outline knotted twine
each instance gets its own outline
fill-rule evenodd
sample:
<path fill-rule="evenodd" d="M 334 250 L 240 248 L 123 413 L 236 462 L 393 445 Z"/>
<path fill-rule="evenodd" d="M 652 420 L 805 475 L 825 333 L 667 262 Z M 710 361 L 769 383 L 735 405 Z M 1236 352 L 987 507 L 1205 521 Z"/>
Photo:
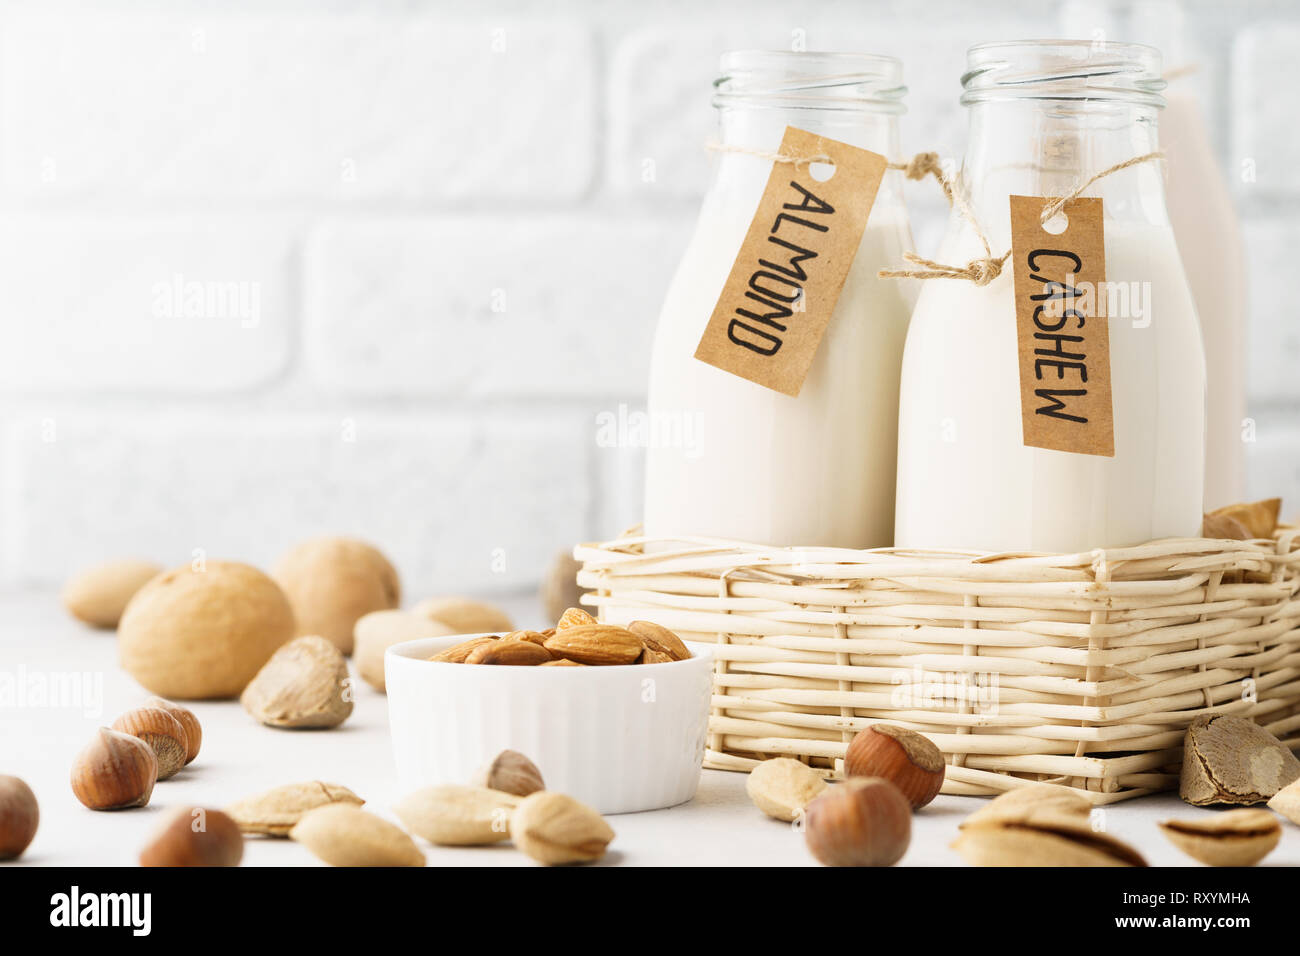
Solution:
<path fill-rule="evenodd" d="M 938 154 L 933 152 L 918 153 L 907 162 L 888 162 L 887 168 L 902 171 L 908 179 L 921 181 L 928 175 L 933 175 L 953 208 L 972 226 L 984 249 L 984 256 L 959 266 L 937 262 L 909 252 L 904 254 L 905 260 L 921 268 L 910 270 L 880 270 L 877 275 L 882 278 L 910 278 L 923 279 L 946 278 L 965 279 L 979 286 L 986 286 L 999 276 L 1011 254 L 1010 250 L 999 256 L 993 256 L 989 242 L 966 198 L 944 175 Z M 1094 175 L 1067 195 L 1049 198 L 1040 215 L 1040 222 L 1045 224 L 1061 211 L 1068 202 L 1076 198 L 1102 178 L 1136 165 L 1163 158 L 1164 152 L 1158 150 L 1122 161 Z M 740 153 L 776 163 L 787 163 L 800 167 L 816 163 L 834 164 L 829 155 L 796 156 L 713 142 L 705 145 L 710 150 Z"/>

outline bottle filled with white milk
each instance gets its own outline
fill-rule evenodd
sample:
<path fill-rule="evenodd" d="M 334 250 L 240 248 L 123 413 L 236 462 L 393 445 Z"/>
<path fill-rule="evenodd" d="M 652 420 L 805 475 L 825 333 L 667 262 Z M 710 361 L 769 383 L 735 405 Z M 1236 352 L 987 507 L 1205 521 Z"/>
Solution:
<path fill-rule="evenodd" d="M 779 52 L 736 52 L 723 56 L 714 102 L 721 120 L 712 178 L 697 224 L 663 306 L 653 346 L 648 408 L 653 434 L 647 454 L 645 533 L 655 537 L 708 536 L 769 544 L 867 548 L 892 543 L 899 373 L 912 293 L 907 285 L 876 276 L 912 247 L 898 170 L 885 171 L 829 322 L 796 395 L 785 394 L 699 360 L 694 356 L 758 208 L 788 126 L 895 159 L 898 154 L 898 116 L 902 111 L 901 64 L 892 58 L 862 55 Z"/>
<path fill-rule="evenodd" d="M 1160 537 L 1200 534 L 1205 438 L 1206 363 L 1197 316 L 1166 209 L 1160 161 L 1144 161 L 1103 175 L 1080 194 L 1102 198 L 1105 284 L 1107 300 L 1110 405 L 1113 415 L 1113 454 L 1087 454 L 1025 444 L 1014 271 L 1025 264 L 1010 257 L 998 277 L 983 286 L 959 277 L 924 279 L 907 338 L 901 383 L 896 541 L 901 548 L 1066 552 L 1132 545 Z M 959 198 L 936 261 L 961 264 L 987 257 L 973 220 L 987 237 L 994 259 L 1011 248 L 1011 197 L 1066 197 L 1117 164 L 1156 152 L 1162 83 L 1159 52 L 1144 46 L 1081 41 L 1033 41 L 980 45 L 970 50 L 962 103 L 970 108 L 970 137 L 956 189 Z M 1033 414 L 1055 414 L 1050 403 L 1041 403 Z"/>

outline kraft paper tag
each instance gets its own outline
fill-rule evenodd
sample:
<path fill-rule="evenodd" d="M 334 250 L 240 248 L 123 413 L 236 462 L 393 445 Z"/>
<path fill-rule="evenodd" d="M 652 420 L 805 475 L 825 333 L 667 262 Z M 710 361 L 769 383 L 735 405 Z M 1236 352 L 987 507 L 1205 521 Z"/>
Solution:
<path fill-rule="evenodd" d="M 1026 446 L 1108 457 L 1114 456 L 1113 418 L 1106 294 L 1102 199 L 1078 198 L 1067 202 L 1062 211 L 1069 224 L 1058 236 L 1044 229 L 1039 219 L 1049 200 L 1039 197 L 1010 196 L 1012 252 L 1018 345 L 1023 437 Z"/>
<path fill-rule="evenodd" d="M 804 157 L 823 155 L 830 157 L 835 171 L 825 182 L 813 177 L 813 165 L 776 162 L 738 255 L 696 351 L 694 358 L 784 394 L 798 396 L 856 255 L 887 161 L 884 156 L 788 126 L 779 149 L 782 155 Z"/>

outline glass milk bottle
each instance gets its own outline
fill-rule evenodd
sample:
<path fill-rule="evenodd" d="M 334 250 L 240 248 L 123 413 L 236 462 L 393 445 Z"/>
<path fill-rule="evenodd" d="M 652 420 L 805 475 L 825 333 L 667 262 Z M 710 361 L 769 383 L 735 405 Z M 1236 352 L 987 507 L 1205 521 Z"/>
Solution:
<path fill-rule="evenodd" d="M 1158 537 L 1200 534 L 1205 432 L 1205 361 L 1195 308 L 1166 211 L 1161 164 L 1150 160 L 1105 175 L 1081 193 L 1103 199 L 1106 288 L 1121 302 L 1108 307 L 1114 457 L 1027 447 L 1023 440 L 1012 259 L 987 286 L 955 278 L 925 279 L 911 322 L 902 373 L 896 538 L 899 547 L 1064 552 L 1133 545 Z M 961 265 L 986 256 L 970 218 L 981 225 L 996 258 L 1011 247 L 1009 196 L 1064 197 L 1110 167 L 1157 150 L 1157 116 L 1163 104 L 1160 56 L 1150 47 L 1080 41 L 1027 41 L 977 46 L 970 51 L 962 101 L 970 110 L 970 137 L 956 191 L 969 200 L 969 216 L 956 206 L 936 261 Z"/>
<path fill-rule="evenodd" d="M 714 100 L 721 121 L 712 178 L 694 233 L 666 296 L 653 345 L 648 408 L 652 432 L 647 454 L 645 533 L 654 537 L 710 536 L 777 545 L 869 547 L 890 545 L 892 539 L 899 369 L 911 302 L 909 288 L 876 275 L 912 247 L 898 170 L 886 171 L 842 291 L 798 396 L 790 397 L 695 359 L 694 354 L 757 208 L 787 125 L 897 159 L 898 117 L 902 110 L 901 64 L 893 58 L 864 55 L 750 51 L 724 55 Z"/>

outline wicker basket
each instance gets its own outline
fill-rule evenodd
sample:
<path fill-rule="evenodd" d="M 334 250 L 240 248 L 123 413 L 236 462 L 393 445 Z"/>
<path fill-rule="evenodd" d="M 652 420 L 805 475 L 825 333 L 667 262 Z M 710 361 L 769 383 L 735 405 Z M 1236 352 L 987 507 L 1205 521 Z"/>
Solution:
<path fill-rule="evenodd" d="M 1075 786 L 1100 804 L 1177 786 L 1185 728 L 1200 713 L 1232 713 L 1251 717 L 1295 748 L 1300 746 L 1300 528 L 1286 526 L 1270 541 L 1169 539 L 1129 548 L 1064 555 L 924 553 L 894 550 L 780 549 L 709 539 L 656 541 L 634 536 L 576 548 L 585 600 L 609 623 L 651 618 L 690 639 L 719 643 L 706 766 L 747 771 L 767 756 L 794 756 L 832 776 L 840 772 L 847 744 L 858 730 L 880 720 L 925 732 L 950 762 L 944 793 L 989 795 L 1036 780 Z"/>

